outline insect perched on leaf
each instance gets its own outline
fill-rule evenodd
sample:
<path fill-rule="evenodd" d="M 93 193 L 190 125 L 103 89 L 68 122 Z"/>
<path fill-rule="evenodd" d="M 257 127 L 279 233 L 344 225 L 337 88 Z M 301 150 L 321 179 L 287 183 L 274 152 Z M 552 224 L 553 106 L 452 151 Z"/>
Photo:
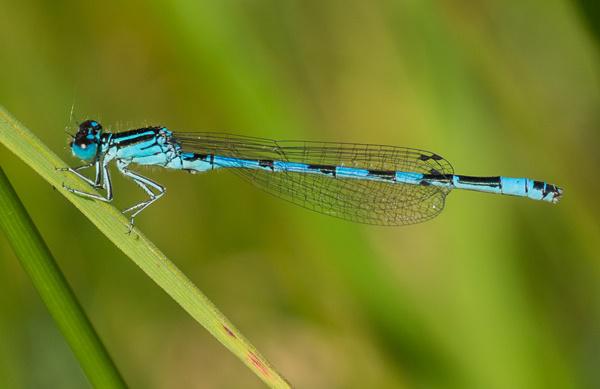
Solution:
<path fill-rule="evenodd" d="M 93 187 L 106 190 L 104 196 L 65 187 L 69 192 L 106 202 L 112 201 L 113 193 L 108 165 L 114 160 L 119 171 L 140 186 L 149 195 L 147 199 L 124 210 L 130 216 L 130 232 L 136 216 L 165 193 L 165 187 L 131 170 L 132 165 L 148 165 L 191 172 L 205 172 L 224 168 L 235 173 L 268 192 L 313 211 L 360 223 L 394 226 L 418 223 L 435 217 L 443 209 L 446 195 L 453 189 L 460 189 L 523 197 L 555 203 L 561 198 L 563 190 L 555 185 L 526 178 L 494 177 L 473 177 L 455 174 L 450 163 L 435 153 L 411 148 L 366 144 L 299 141 L 281 141 L 209 132 L 187 133 L 172 132 L 165 127 L 147 127 L 116 133 L 107 132 L 96 120 L 87 120 L 81 123 L 70 144 L 74 156 L 89 163 L 78 167 L 61 169 L 70 171 Z M 90 179 L 81 174 L 81 170 L 95 166 L 95 179 Z"/>

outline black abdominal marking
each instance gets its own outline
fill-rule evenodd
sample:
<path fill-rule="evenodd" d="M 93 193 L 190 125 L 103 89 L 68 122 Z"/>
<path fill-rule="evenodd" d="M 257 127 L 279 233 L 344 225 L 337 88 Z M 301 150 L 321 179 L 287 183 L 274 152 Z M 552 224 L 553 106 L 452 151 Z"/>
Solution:
<path fill-rule="evenodd" d="M 258 162 L 260 167 L 267 168 L 271 168 L 269 169 L 274 170 L 274 161 L 272 160 L 259 160 Z"/>
<path fill-rule="evenodd" d="M 322 173 L 326 174 L 330 174 L 334 176 L 335 178 L 336 174 L 336 167 L 332 165 L 328 165 L 310 164 L 311 165 L 307 165 L 307 168 L 311 170 L 318 170 Z"/>
<path fill-rule="evenodd" d="M 396 181 L 396 173 L 395 171 L 381 170 L 368 170 L 368 175 L 386 180 Z"/>

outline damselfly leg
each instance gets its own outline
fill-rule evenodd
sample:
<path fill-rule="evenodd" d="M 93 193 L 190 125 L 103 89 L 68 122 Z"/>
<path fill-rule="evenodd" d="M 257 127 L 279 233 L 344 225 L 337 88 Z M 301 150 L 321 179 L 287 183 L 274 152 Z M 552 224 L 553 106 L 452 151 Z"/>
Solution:
<path fill-rule="evenodd" d="M 131 233 L 134 226 L 134 218 L 138 215 L 145 209 L 154 202 L 164 195 L 165 192 L 165 188 L 157 183 L 137 173 L 133 172 L 126 167 L 130 164 L 129 163 L 121 160 L 117 160 L 117 167 L 125 176 L 129 177 L 148 194 L 149 198 L 122 211 L 125 214 L 131 212 L 130 218 L 129 229 L 128 233 Z M 150 188 L 156 189 L 157 193 L 154 193 Z"/>
<path fill-rule="evenodd" d="M 104 196 L 93 193 L 84 192 L 67 186 L 63 184 L 63 188 L 70 192 L 80 196 L 106 202 L 111 202 L 113 198 L 111 179 L 107 164 L 102 164 L 98 159 L 98 161 L 85 165 L 74 168 L 57 168 L 57 170 L 70 172 L 82 180 L 95 189 L 105 189 L 106 191 Z M 96 168 L 95 179 L 93 180 L 83 175 L 83 174 L 79 171 L 93 166 Z"/>

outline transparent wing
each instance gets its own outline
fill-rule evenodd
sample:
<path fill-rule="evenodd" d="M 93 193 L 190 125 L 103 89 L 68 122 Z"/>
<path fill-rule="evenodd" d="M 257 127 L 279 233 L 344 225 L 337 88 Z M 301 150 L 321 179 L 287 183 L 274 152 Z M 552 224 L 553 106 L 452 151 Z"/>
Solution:
<path fill-rule="evenodd" d="M 274 195 L 311 210 L 339 218 L 361 223 L 392 226 L 418 223 L 434 217 L 443 209 L 445 197 L 449 190 L 445 188 L 405 184 L 395 181 L 386 182 L 335 177 L 331 175 L 310 174 L 287 171 L 277 172 L 240 168 L 232 170 L 248 181 Z M 453 169 L 449 162 L 434 153 L 421 150 L 398 147 L 366 144 L 295 141 L 282 141 L 215 133 L 177 133 L 176 140 L 185 151 L 249 160 L 278 161 L 304 163 L 313 165 L 340 166 L 374 170 L 411 172 L 427 174 L 453 175 Z"/>

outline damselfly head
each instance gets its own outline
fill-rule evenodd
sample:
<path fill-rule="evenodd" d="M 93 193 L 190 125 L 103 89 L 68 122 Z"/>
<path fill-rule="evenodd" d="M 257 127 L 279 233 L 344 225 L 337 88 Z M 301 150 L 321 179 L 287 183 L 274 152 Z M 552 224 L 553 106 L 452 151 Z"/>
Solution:
<path fill-rule="evenodd" d="M 70 146 L 74 155 L 83 160 L 91 160 L 95 158 L 99 149 L 98 145 L 100 142 L 100 137 L 102 133 L 102 127 L 96 120 L 86 120 L 80 124 L 77 132 L 70 143 Z"/>

